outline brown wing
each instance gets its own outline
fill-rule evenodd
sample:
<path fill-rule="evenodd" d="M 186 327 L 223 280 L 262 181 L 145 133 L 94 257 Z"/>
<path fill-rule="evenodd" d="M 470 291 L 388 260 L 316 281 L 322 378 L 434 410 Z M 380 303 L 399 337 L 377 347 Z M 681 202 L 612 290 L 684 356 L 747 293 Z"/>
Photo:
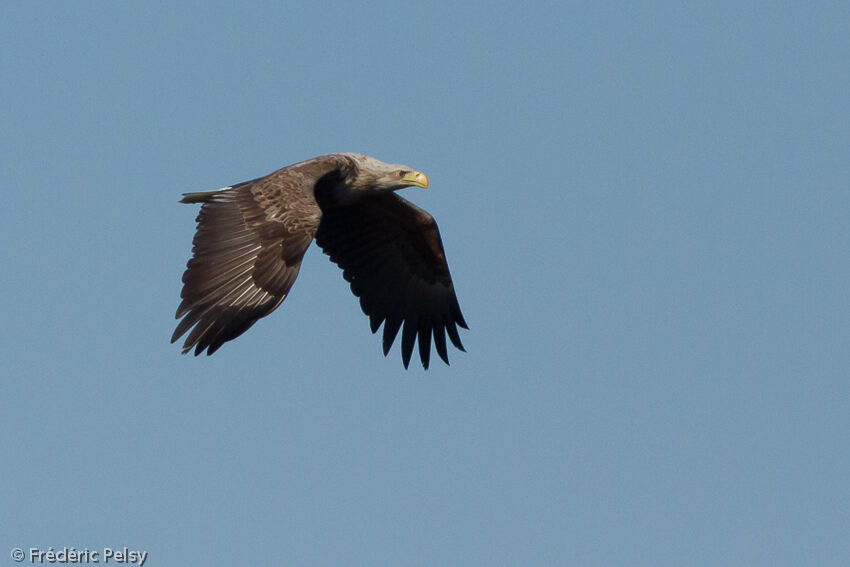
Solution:
<path fill-rule="evenodd" d="M 225 342 L 242 334 L 260 318 L 270 313 L 283 301 L 297 276 L 303 255 L 312 240 L 318 226 L 320 211 L 312 195 L 312 188 L 306 191 L 298 184 L 300 178 L 289 178 L 282 170 L 265 177 L 216 192 L 186 194 L 183 203 L 204 203 L 197 218 L 198 227 L 193 243 L 193 255 L 183 276 L 182 301 L 176 312 L 176 319 L 182 317 L 171 339 L 172 343 L 194 326 L 183 344 L 183 354 L 195 347 L 195 356 L 206 350 L 211 355 Z"/>
<path fill-rule="evenodd" d="M 456 325 L 467 328 L 459 307 L 436 222 L 428 213 L 393 193 L 371 196 L 353 205 L 325 210 L 315 239 L 334 263 L 340 267 L 355 296 L 359 297 L 362 309 L 369 317 L 373 334 L 383 324 L 383 351 L 387 354 L 403 323 L 401 350 L 404 366 L 408 367 L 417 334 L 421 362 L 428 369 L 432 335 L 437 353 L 448 364 L 445 332 L 457 348 L 464 351 Z"/>

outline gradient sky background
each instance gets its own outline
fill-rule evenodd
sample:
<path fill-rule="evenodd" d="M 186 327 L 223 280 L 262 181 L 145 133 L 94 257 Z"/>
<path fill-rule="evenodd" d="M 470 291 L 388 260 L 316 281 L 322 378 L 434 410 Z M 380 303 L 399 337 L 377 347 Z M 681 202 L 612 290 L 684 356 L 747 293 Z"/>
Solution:
<path fill-rule="evenodd" d="M 12 547 L 146 549 L 148 566 L 184 565 L 847 565 L 850 540 L 850 3 L 710 3 L 705 6 L 535 2 L 527 6 L 482 3 L 310 3 L 3 3 L 0 32 L 3 203 L 0 207 L 2 394 L 0 398 L 0 565 L 12 564 Z M 437 218 L 469 331 L 462 336 L 469 353 L 451 352 L 452 365 L 403 371 L 397 344 L 386 360 L 338 269 L 313 246 L 291 295 L 279 310 L 210 358 L 185 357 L 169 340 L 198 208 L 177 204 L 181 192 L 221 188 L 318 154 L 352 150 L 426 171 L 432 188 L 402 192 Z"/>

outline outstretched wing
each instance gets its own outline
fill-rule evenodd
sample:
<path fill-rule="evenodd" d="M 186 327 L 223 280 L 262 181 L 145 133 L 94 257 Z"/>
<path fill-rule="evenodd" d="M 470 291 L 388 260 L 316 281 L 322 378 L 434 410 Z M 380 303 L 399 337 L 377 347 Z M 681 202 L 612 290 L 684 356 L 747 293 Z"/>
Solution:
<path fill-rule="evenodd" d="M 301 186 L 302 178 L 287 175 L 284 169 L 265 177 L 218 191 L 186 194 L 181 203 L 203 203 L 197 219 L 198 227 L 193 242 L 193 256 L 188 262 L 183 278 L 182 301 L 176 312 L 176 318 L 182 318 L 171 339 L 173 343 L 194 326 L 183 344 L 183 354 L 195 347 L 195 356 L 206 350 L 211 355 L 225 342 L 242 334 L 260 318 L 270 313 L 283 301 L 297 276 L 303 255 L 317 230 L 321 213 L 313 197 L 311 187 L 306 190 Z"/>
<path fill-rule="evenodd" d="M 432 336 L 437 353 L 448 364 L 445 333 L 457 348 L 464 350 L 456 326 L 467 327 L 460 310 L 437 226 L 432 216 L 395 193 L 369 196 L 352 205 L 325 209 L 315 240 L 323 250 L 341 269 L 355 296 L 359 297 L 362 309 L 369 317 L 373 334 L 383 324 L 383 349 L 386 356 L 403 323 L 401 349 L 404 366 L 408 366 L 417 335 L 421 362 L 428 369 Z"/>

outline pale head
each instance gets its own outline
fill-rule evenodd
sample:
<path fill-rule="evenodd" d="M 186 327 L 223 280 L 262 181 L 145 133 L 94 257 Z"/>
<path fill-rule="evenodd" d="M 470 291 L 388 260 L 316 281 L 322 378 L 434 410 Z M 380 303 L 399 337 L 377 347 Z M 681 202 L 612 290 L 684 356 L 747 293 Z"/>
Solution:
<path fill-rule="evenodd" d="M 428 188 L 428 179 L 424 174 L 407 166 L 399 164 L 389 164 L 368 156 L 360 154 L 346 153 L 344 155 L 352 160 L 355 165 L 354 177 L 348 179 L 352 189 L 369 192 L 381 192 L 394 191 L 406 187 L 413 186 L 423 188 Z"/>

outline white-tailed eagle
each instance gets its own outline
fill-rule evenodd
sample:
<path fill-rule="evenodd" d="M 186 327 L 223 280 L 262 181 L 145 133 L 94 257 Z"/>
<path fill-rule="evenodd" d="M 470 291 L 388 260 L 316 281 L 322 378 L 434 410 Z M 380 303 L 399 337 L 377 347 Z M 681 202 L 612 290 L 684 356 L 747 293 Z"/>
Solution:
<path fill-rule="evenodd" d="M 183 345 L 183 352 L 214 353 L 223 343 L 239 336 L 260 318 L 269 314 L 285 299 L 299 271 L 303 255 L 313 239 L 343 271 L 375 334 L 383 322 L 383 349 L 385 357 L 401 328 L 401 360 L 408 366 L 417 337 L 421 364 L 428 369 L 432 339 L 439 357 L 448 364 L 446 333 L 457 349 L 464 350 L 456 327 L 468 328 L 459 307 L 437 225 L 431 215 L 394 193 L 402 187 L 428 187 L 426 175 L 405 166 L 387 164 L 362 154 L 342 153 L 324 155 L 292 165 L 263 177 L 214 191 L 184 194 L 183 203 L 202 203 L 193 244 L 193 256 L 188 262 L 176 318 L 181 319 L 170 341 L 174 342 L 191 329 Z"/>

